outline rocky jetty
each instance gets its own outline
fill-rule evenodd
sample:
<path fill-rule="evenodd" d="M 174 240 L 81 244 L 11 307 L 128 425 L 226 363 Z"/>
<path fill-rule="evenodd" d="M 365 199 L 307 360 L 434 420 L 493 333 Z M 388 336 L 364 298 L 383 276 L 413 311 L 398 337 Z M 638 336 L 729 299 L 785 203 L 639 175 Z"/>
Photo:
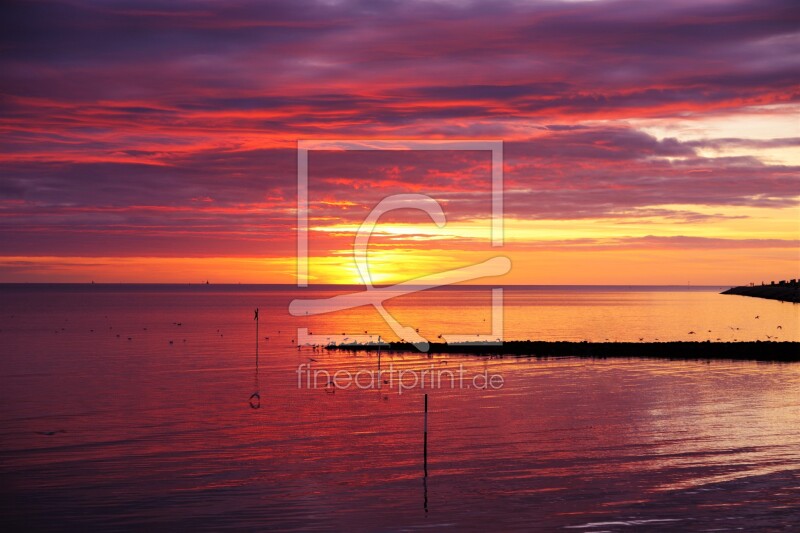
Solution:
<path fill-rule="evenodd" d="M 771 282 L 768 284 L 734 287 L 723 292 L 720 294 L 728 294 L 754 297 L 777 300 L 796 303 L 800 302 L 800 283 L 795 279 L 791 280 L 784 280 L 777 282 Z"/>

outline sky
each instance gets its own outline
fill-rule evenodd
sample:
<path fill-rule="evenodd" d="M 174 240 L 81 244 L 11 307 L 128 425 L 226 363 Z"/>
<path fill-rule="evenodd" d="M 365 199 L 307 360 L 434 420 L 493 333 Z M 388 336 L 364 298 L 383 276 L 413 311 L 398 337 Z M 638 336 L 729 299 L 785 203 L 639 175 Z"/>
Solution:
<path fill-rule="evenodd" d="M 503 142 L 504 246 L 491 247 L 491 153 L 486 151 L 316 150 L 309 153 L 309 282 L 314 283 L 361 283 L 352 257 L 355 231 L 381 199 L 393 194 L 427 194 L 441 204 L 448 223 L 438 228 L 422 210 L 405 209 L 382 216 L 371 238 L 368 255 L 374 283 L 394 283 L 503 256 L 512 260 L 509 274 L 474 281 L 487 284 L 740 284 L 800 277 L 800 10 L 795 2 L 779 0 L 545 1 L 223 1 L 8 1 L 0 9 L 0 282 L 66 282 L 295 283 L 297 263 L 297 142 L 320 140 L 487 140 Z"/>

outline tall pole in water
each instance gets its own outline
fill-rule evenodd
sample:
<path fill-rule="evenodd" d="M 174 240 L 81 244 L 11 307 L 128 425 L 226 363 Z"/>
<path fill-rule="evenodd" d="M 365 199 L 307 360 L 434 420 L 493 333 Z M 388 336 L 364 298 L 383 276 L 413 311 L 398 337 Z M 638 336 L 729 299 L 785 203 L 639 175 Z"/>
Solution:
<path fill-rule="evenodd" d="M 428 474 L 427 465 L 427 452 L 428 430 L 428 396 L 427 392 L 424 396 L 424 441 L 423 448 L 424 470 L 424 476 L 426 479 Z"/>
<path fill-rule="evenodd" d="M 258 307 L 254 311 L 254 319 L 256 322 L 256 355 L 255 392 L 250 397 L 249 404 L 252 409 L 260 409 L 260 389 L 258 376 L 259 364 L 259 357 L 258 350 L 259 338 L 258 324 L 259 320 L 258 311 Z"/>
<path fill-rule="evenodd" d="M 423 459 L 424 471 L 423 482 L 424 504 L 424 509 L 425 513 L 428 513 L 428 495 L 427 478 L 428 474 L 427 467 L 427 437 L 428 415 L 428 396 L 427 392 L 424 396 L 424 423 L 423 446 Z"/>
<path fill-rule="evenodd" d="M 258 329 L 259 321 L 259 310 L 260 309 L 256 308 L 254 314 L 254 319 L 256 322 L 256 365 L 258 368 L 259 356 L 258 350 L 259 340 L 259 327 Z"/>

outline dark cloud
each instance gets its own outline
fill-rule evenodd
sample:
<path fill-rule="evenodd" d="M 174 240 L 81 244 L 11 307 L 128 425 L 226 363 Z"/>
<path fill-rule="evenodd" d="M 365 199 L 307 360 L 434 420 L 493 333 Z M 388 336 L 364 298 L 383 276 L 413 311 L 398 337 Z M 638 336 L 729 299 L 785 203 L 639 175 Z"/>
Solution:
<path fill-rule="evenodd" d="M 93 97 L 143 93 L 186 108 L 247 109 L 301 105 L 310 108 L 331 106 L 381 108 L 380 118 L 392 120 L 392 112 L 380 103 L 458 100 L 473 115 L 498 113 L 488 102 L 517 102 L 516 113 L 535 112 L 554 105 L 579 112 L 604 107 L 643 106 L 687 101 L 714 102 L 732 98 L 766 96 L 777 97 L 775 90 L 798 86 L 796 70 L 789 58 L 797 52 L 797 29 L 800 17 L 792 1 L 776 0 L 715 3 L 663 2 L 656 7 L 632 0 L 573 3 L 518 3 L 493 1 L 460 3 L 404 2 L 205 2 L 201 3 L 70 1 L 47 0 L 38 2 L 4 2 L 2 29 L 7 92 L 90 101 Z M 197 94 L 202 88 L 235 92 L 224 96 Z M 371 81 L 377 85 L 363 92 L 357 86 Z M 423 118 L 438 116 L 429 110 Z"/>

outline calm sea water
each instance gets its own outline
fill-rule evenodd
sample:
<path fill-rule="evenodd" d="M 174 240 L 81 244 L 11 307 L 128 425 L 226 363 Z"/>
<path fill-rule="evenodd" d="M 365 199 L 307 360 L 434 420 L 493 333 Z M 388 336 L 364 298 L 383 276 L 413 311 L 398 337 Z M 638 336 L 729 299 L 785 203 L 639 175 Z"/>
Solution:
<path fill-rule="evenodd" d="M 729 362 L 442 357 L 419 354 L 382 354 L 381 368 L 396 373 L 379 388 L 309 386 L 299 367 L 332 374 L 376 371 L 377 354 L 345 354 L 296 344 L 296 328 L 305 327 L 317 335 L 392 336 L 371 306 L 317 317 L 293 318 L 286 312 L 291 299 L 333 296 L 334 291 L 242 286 L 97 286 L 0 286 L 0 462 L 2 521 L 26 530 L 126 529 L 367 530 L 462 529 L 600 531 L 653 530 L 792 530 L 800 520 L 800 365 Z M 767 340 L 800 340 L 798 305 L 718 294 L 718 288 L 614 288 L 536 287 L 505 290 L 505 338 L 588 340 Z M 463 288 L 414 294 L 388 301 L 387 310 L 431 340 L 443 332 L 491 336 L 490 292 Z M 399 387 L 397 373 L 425 370 L 443 379 L 441 388 Z M 429 394 L 428 477 L 423 476 L 423 393 Z M 479 376 L 501 376 L 501 387 L 487 387 Z M 254 308 L 260 307 L 258 368 Z M 467 377 L 454 384 L 446 371 Z"/>

